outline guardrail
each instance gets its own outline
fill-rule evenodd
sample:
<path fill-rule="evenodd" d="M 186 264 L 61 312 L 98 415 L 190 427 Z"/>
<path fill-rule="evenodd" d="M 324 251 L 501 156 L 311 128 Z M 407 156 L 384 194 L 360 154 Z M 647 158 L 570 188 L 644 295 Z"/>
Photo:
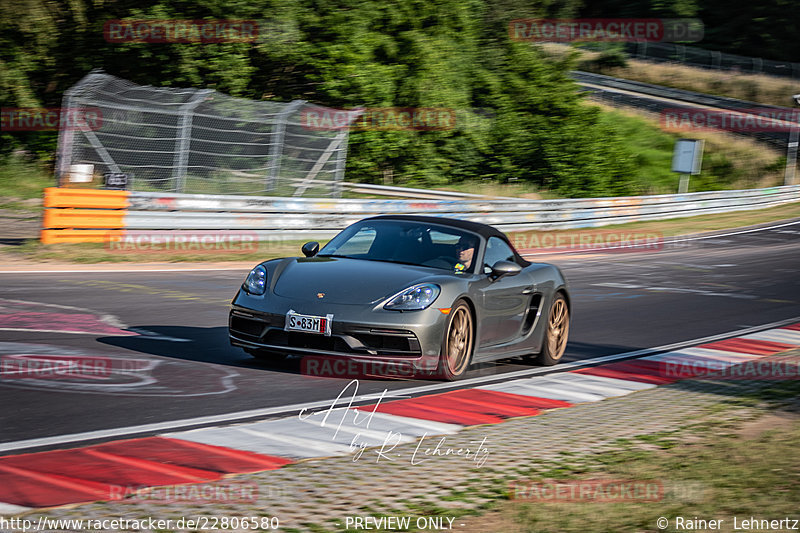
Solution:
<path fill-rule="evenodd" d="M 245 231 L 264 240 L 280 239 L 327 238 L 357 220 L 379 214 L 421 214 L 450 217 L 490 224 L 506 232 L 582 228 L 649 220 L 657 220 L 765 208 L 800 200 L 800 184 L 770 188 L 663 195 L 590 199 L 531 200 L 517 199 L 401 200 L 343 199 L 334 200 L 301 198 L 178 194 L 58 188 L 45 189 L 43 229 L 41 235 L 42 243 L 103 242 L 121 238 L 129 231 L 177 232 L 196 231 Z"/>
<path fill-rule="evenodd" d="M 697 107 L 721 109 L 739 112 L 755 109 L 765 109 L 786 110 L 786 107 L 755 103 L 723 96 L 719 96 L 618 78 L 581 71 L 572 71 L 570 75 L 577 83 L 592 93 L 594 97 L 605 101 L 614 106 L 628 106 L 657 114 L 669 109 L 674 109 L 679 102 L 689 107 Z M 732 131 L 733 134 L 750 137 L 778 148 L 785 148 L 789 140 L 789 131 Z"/>
<path fill-rule="evenodd" d="M 678 100 L 704 106 L 738 111 L 755 108 L 766 109 L 785 110 L 786 106 L 778 106 L 767 104 L 763 104 L 722 96 L 714 95 L 626 79 L 582 71 L 571 71 L 570 76 L 580 84 L 591 84 L 675 100 Z M 790 95 L 787 94 L 787 106 L 790 101 Z"/>
<path fill-rule="evenodd" d="M 338 186 L 355 193 L 395 197 L 406 198 L 441 199 L 466 198 L 488 198 L 484 195 L 440 190 L 423 189 L 373 184 L 346 182 L 340 182 Z M 302 184 L 315 184 L 326 183 L 315 180 L 295 180 L 295 183 Z"/>

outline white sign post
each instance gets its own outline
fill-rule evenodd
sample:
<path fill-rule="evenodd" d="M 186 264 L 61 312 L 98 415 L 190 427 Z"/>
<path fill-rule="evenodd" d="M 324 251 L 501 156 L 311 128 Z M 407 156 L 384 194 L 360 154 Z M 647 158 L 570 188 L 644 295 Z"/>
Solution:
<path fill-rule="evenodd" d="M 795 174 L 797 163 L 798 146 L 800 143 L 800 123 L 791 129 L 789 137 L 789 141 L 787 147 L 787 156 L 784 185 L 790 185 L 794 184 L 795 178 Z"/>
<path fill-rule="evenodd" d="M 679 139 L 676 143 L 672 163 L 672 171 L 681 174 L 678 192 L 682 194 L 688 192 L 689 175 L 695 175 L 700 173 L 701 169 L 702 157 L 704 144 L 704 140 L 688 139 Z"/>

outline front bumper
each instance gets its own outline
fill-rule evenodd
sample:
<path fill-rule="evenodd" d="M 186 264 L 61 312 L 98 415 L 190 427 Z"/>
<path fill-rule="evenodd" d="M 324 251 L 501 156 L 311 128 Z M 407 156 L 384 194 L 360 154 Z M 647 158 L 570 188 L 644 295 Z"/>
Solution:
<path fill-rule="evenodd" d="M 448 317 L 434 307 L 419 311 L 389 311 L 367 305 L 333 304 L 321 302 L 301 302 L 273 295 L 254 296 L 240 290 L 233 302 L 229 317 L 229 336 L 231 344 L 250 350 L 264 350 L 272 352 L 305 356 L 334 356 L 366 358 L 382 361 L 403 361 L 416 367 L 429 368 L 437 363 Z M 333 314 L 330 336 L 284 330 L 286 314 L 291 308 L 298 313 L 319 316 Z"/>

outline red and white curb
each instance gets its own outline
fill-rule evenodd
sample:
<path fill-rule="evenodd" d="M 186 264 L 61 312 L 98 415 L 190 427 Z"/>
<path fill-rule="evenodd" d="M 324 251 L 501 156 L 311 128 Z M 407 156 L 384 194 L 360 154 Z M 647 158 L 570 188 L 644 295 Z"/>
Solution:
<path fill-rule="evenodd" d="M 302 459 L 351 454 L 364 447 L 410 442 L 426 436 L 453 434 L 468 426 L 499 423 L 509 418 L 536 415 L 547 409 L 569 407 L 576 403 L 593 402 L 679 381 L 663 372 L 664 364 L 728 367 L 800 347 L 800 327 L 799 323 L 654 355 L 539 376 L 527 377 L 499 383 L 352 408 L 333 408 L 311 414 L 266 421 L 169 433 L 159 436 L 111 442 L 85 447 L 0 457 L 0 515 L 13 515 L 31 509 L 122 498 L 131 491 L 151 487 L 213 482 L 230 475 L 271 470 Z"/>

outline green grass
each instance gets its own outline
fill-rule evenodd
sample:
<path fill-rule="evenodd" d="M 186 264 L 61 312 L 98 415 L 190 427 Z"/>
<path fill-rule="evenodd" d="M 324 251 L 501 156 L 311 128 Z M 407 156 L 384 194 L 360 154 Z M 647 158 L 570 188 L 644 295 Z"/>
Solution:
<path fill-rule="evenodd" d="M 625 502 L 607 503 L 587 502 L 567 503 L 533 502 L 529 503 L 511 502 L 504 505 L 501 512 L 505 519 L 514 524 L 513 531 L 561 532 L 586 531 L 588 524 L 593 524 L 592 530 L 615 531 L 655 531 L 656 518 L 664 516 L 669 520 L 668 531 L 675 531 L 676 517 L 724 520 L 722 531 L 733 531 L 733 517 L 750 518 L 797 517 L 797 503 L 800 499 L 800 465 L 795 444 L 800 438 L 800 421 L 796 420 L 749 439 L 743 439 L 733 428 L 720 432 L 720 428 L 709 431 L 702 440 L 663 450 L 638 451 L 632 446 L 624 446 L 615 451 L 597 455 L 595 460 L 603 466 L 585 479 L 655 480 L 663 485 L 663 498 L 656 502 Z"/>
<path fill-rule="evenodd" d="M 677 175 L 670 171 L 672 154 L 674 147 L 675 137 L 660 130 L 641 119 L 625 115 L 616 111 L 604 111 L 601 115 L 601 122 L 608 127 L 617 129 L 626 140 L 627 147 L 635 156 L 635 161 L 637 169 L 635 179 L 640 189 L 646 194 L 675 192 L 677 180 Z"/>
<path fill-rule="evenodd" d="M 782 184 L 782 176 L 779 172 L 782 160 L 780 155 L 750 140 L 731 139 L 729 135 L 702 133 L 672 133 L 661 130 L 657 121 L 627 112 L 614 110 L 607 106 L 599 106 L 603 110 L 600 121 L 610 128 L 616 128 L 626 140 L 628 150 L 635 155 L 637 188 L 644 194 L 676 194 L 679 179 L 678 175 L 670 170 L 676 140 L 685 137 L 705 139 L 705 143 L 701 174 L 690 176 L 689 192 L 746 188 Z"/>
<path fill-rule="evenodd" d="M 40 199 L 43 195 L 43 188 L 55 186 L 55 180 L 52 173 L 42 163 L 24 161 L 19 158 L 12 157 L 0 163 L 0 208 L 19 210 L 40 210 L 39 206 L 26 200 Z"/>

